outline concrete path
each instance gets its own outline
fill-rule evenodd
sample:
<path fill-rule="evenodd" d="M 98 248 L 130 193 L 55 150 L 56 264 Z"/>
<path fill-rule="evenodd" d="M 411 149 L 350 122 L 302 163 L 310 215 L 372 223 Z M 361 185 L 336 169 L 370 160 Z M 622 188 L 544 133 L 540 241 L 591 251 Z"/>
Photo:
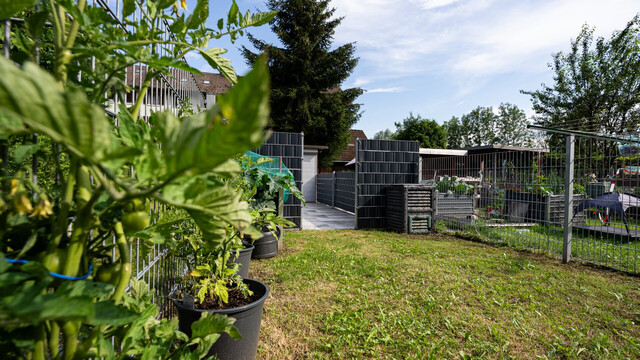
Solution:
<path fill-rule="evenodd" d="M 355 229 L 355 216 L 352 214 L 342 210 L 337 209 L 321 203 L 307 203 L 306 206 L 302 207 L 302 230 L 310 230 L 314 229 L 318 230 L 339 229 Z"/>

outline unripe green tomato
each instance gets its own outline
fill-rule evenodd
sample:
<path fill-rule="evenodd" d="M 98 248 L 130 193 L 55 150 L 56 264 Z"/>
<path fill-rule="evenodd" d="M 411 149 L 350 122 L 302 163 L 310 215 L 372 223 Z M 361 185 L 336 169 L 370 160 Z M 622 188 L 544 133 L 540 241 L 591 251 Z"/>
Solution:
<path fill-rule="evenodd" d="M 134 211 L 136 212 L 127 213 L 123 214 L 121 220 L 125 233 L 131 233 L 136 232 L 144 229 L 149 226 L 150 218 L 149 214 L 145 211 Z"/>
<path fill-rule="evenodd" d="M 63 249 L 56 249 L 53 253 L 49 254 L 42 252 L 37 255 L 36 258 L 39 261 L 51 272 L 61 274 L 63 268 L 66 256 L 66 251 Z"/>
<path fill-rule="evenodd" d="M 116 285 L 119 278 L 120 268 L 121 268 L 120 263 L 109 263 L 107 264 L 103 264 L 98 270 L 95 275 L 94 279 L 100 282 Z"/>
<path fill-rule="evenodd" d="M 148 212 L 150 207 L 149 202 L 147 199 L 142 198 L 134 198 L 126 203 L 123 209 L 126 212 L 130 212 L 141 211 L 145 210 Z"/>

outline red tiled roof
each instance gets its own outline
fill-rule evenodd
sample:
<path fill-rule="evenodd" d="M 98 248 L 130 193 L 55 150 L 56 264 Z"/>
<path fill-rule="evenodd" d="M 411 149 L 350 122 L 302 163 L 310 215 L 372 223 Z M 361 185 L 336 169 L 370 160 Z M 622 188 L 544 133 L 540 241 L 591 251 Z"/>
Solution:
<path fill-rule="evenodd" d="M 346 149 L 342 150 L 339 158 L 334 161 L 343 162 L 348 162 L 355 158 L 355 142 L 356 138 L 363 139 L 367 139 L 366 134 L 361 130 L 349 130 L 351 138 L 349 144 Z"/>
<path fill-rule="evenodd" d="M 231 83 L 223 75 L 215 73 L 203 73 L 203 75 L 195 75 L 196 80 L 197 80 L 202 92 L 206 93 L 221 94 L 228 92 L 231 88 Z M 210 82 L 208 84 L 204 83 L 205 79 Z"/>

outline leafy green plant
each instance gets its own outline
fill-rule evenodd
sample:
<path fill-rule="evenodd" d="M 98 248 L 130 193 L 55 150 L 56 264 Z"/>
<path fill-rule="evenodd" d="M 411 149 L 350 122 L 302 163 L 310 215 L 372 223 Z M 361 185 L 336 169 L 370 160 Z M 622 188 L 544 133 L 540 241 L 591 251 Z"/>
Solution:
<path fill-rule="evenodd" d="M 434 227 L 433 229 L 435 233 L 444 233 L 447 229 L 446 223 L 442 220 L 440 220 L 435 222 Z"/>
<path fill-rule="evenodd" d="M 171 1 L 123 1 L 122 25 L 102 8 L 89 6 L 85 0 L 45 2 L 24 21 L 34 29 L 48 21 L 53 25 L 52 47 L 57 55 L 51 74 L 28 61 L 20 66 L 0 58 L 0 134 L 9 144 L 18 137 L 32 138 L 36 132 L 42 140 L 39 146 L 51 146 L 44 159 L 56 173 L 43 187 L 21 172 L 22 164 L 3 177 L 0 198 L 0 325 L 2 353 L 30 359 L 104 357 L 168 358 L 174 354 L 160 349 L 173 348 L 175 340 L 198 346 L 192 355 L 186 346 L 178 356 L 203 357 L 216 337 L 211 331 L 233 332 L 230 321 L 214 316 L 202 322 L 191 341 L 175 331 L 175 322 L 155 322 L 153 309 L 143 298 L 138 305 L 124 292 L 130 283 L 132 268 L 130 249 L 134 238 L 176 248 L 176 226 L 192 220 L 214 262 L 228 257 L 230 248 L 226 246 L 229 227 L 241 232 L 251 224 L 248 206 L 224 179 L 239 175 L 241 170 L 232 157 L 261 143 L 269 112 L 267 67 L 261 62 L 209 111 L 178 118 L 170 112 L 154 113 L 144 122 L 140 115 L 142 103 L 154 80 L 171 75 L 171 67 L 198 73 L 179 59 L 194 50 L 235 84 L 237 79 L 228 61 L 220 56 L 225 50 L 207 47 L 210 39 L 228 35 L 233 41 L 244 28 L 264 24 L 273 17 L 274 13 L 240 14 L 234 1 L 227 17 L 218 21 L 218 31 L 203 26 L 209 14 L 208 0 L 199 0 L 189 16 Z M 116 124 L 104 114 L 105 94 L 124 94 L 130 90 L 123 80 L 126 68 L 139 63 L 148 67 L 136 101 L 129 109 L 120 103 Z M 35 152 L 23 144 L 12 151 L 12 165 L 20 164 Z M 12 7 L 2 9 L 4 19 L 34 5 L 34 1 L 12 1 Z M 176 210 L 167 214 L 148 214 L 147 201 Z M 157 25 L 166 19 L 172 20 L 170 37 Z M 134 328 L 153 329 L 155 335 L 126 333 Z M 96 279 L 101 270 L 110 272 L 109 285 Z M 130 16 L 138 7 L 145 16 L 133 21 Z M 115 264 L 101 261 L 115 250 Z M 160 55 L 159 48 L 171 48 L 168 55 Z M 111 345 L 110 336 L 116 334 L 116 346 Z"/>
<path fill-rule="evenodd" d="M 474 190 L 473 186 L 457 180 L 457 177 L 454 176 L 450 177 L 445 175 L 441 181 L 436 184 L 436 190 L 441 193 L 449 194 L 468 195 L 473 194 Z"/>
<path fill-rule="evenodd" d="M 282 217 L 277 215 L 277 210 L 276 201 L 286 191 L 296 197 L 304 204 L 304 196 L 300 190 L 296 186 L 293 176 L 289 172 L 277 171 L 263 165 L 275 161 L 273 158 L 260 157 L 255 160 L 250 155 L 244 154 L 236 159 L 243 169 L 242 176 L 238 177 L 230 183 L 242 192 L 242 198 L 249 203 L 253 227 L 259 231 L 269 231 L 276 237 L 277 226 L 290 227 L 296 225 Z M 260 234 L 253 233 L 248 235 L 254 240 L 260 237 Z"/>

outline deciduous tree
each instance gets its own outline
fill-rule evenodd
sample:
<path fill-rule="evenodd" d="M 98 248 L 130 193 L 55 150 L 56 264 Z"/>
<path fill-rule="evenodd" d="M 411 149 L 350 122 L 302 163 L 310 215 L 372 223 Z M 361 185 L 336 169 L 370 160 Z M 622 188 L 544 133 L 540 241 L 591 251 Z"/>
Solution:
<path fill-rule="evenodd" d="M 415 140 L 420 142 L 420 147 L 427 148 L 446 148 L 447 133 L 445 128 L 437 123 L 436 121 L 423 118 L 419 115 L 415 116 L 411 113 L 411 114 L 400 123 L 395 123 L 396 129 L 395 140 Z"/>
<path fill-rule="evenodd" d="M 467 114 L 462 115 L 461 118 L 453 117 L 443 125 L 448 134 L 447 143 L 447 147 L 451 149 L 466 147 L 489 145 L 507 145 L 530 146 L 533 142 L 532 133 L 527 130 L 526 126 L 528 122 L 525 113 L 516 106 L 508 103 L 502 103 L 496 110 L 492 107 L 478 107 L 474 109 Z"/>
<path fill-rule="evenodd" d="M 594 39 L 594 29 L 585 25 L 576 39 L 571 42 L 570 52 L 559 52 L 553 55 L 553 62 L 548 65 L 554 71 L 554 83 L 550 86 L 543 84 L 540 90 L 520 92 L 531 96 L 536 122 L 546 126 L 613 134 L 638 131 L 640 119 L 640 18 L 637 14 L 623 30 L 614 32 L 609 40 L 602 38 Z"/>

